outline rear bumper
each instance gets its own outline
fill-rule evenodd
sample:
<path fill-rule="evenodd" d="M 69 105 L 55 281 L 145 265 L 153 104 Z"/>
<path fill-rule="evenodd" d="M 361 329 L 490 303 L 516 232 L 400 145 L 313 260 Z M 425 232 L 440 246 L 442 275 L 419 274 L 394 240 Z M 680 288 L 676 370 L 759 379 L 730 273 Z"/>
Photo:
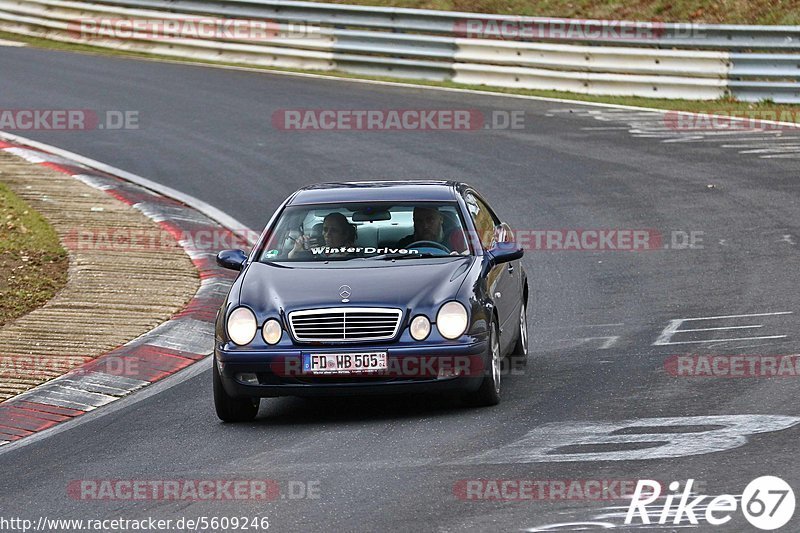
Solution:
<path fill-rule="evenodd" d="M 390 394 L 440 393 L 456 391 L 472 392 L 480 386 L 485 368 L 486 340 L 466 344 L 435 346 L 401 347 L 374 346 L 338 347 L 265 351 L 227 351 L 219 344 L 215 349 L 215 362 L 218 366 L 223 386 L 228 394 L 235 397 L 326 396 L 338 396 Z M 302 371 L 302 353 L 337 353 L 386 351 L 389 370 L 379 374 L 357 375 L 312 375 Z M 255 375 L 257 382 L 242 380 L 242 374 Z"/>

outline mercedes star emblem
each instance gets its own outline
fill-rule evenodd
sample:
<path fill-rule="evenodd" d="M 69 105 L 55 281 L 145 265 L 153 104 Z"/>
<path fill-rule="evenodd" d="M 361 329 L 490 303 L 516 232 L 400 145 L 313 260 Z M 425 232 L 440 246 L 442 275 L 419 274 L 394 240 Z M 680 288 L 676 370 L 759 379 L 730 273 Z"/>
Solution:
<path fill-rule="evenodd" d="M 342 285 L 339 289 L 339 294 L 342 299 L 342 302 L 345 303 L 349 302 L 349 298 L 352 292 L 352 290 L 350 286 L 346 285 Z"/>

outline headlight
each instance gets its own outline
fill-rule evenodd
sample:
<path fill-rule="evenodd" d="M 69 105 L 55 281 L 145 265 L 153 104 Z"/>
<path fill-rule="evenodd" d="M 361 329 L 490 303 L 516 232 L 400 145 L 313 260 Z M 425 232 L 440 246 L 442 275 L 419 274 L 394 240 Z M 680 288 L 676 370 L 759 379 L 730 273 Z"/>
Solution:
<path fill-rule="evenodd" d="M 227 332 L 230 339 L 237 345 L 242 346 L 249 344 L 255 337 L 257 330 L 257 324 L 255 315 L 250 309 L 243 307 L 239 307 L 230 313 L 227 323 Z"/>
<path fill-rule="evenodd" d="M 456 339 L 464 333 L 467 327 L 467 312 L 465 308 L 461 303 L 455 301 L 451 301 L 444 304 L 439 310 L 436 320 L 437 328 L 442 336 L 448 339 Z"/>
<path fill-rule="evenodd" d="M 273 319 L 269 319 L 264 323 L 262 331 L 262 336 L 264 340 L 267 344 L 273 345 L 277 343 L 280 339 L 282 334 L 282 329 L 280 324 L 277 320 Z"/>
<path fill-rule="evenodd" d="M 429 320 L 423 315 L 418 315 L 412 319 L 410 327 L 410 333 L 413 338 L 418 341 L 424 340 L 429 334 L 431 329 Z"/>

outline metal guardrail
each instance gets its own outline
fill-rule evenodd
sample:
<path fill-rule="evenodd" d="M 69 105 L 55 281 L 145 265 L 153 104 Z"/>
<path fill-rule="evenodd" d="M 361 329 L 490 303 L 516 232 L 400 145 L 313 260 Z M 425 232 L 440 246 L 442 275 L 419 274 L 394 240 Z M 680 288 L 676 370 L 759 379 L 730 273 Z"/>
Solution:
<path fill-rule="evenodd" d="M 104 0 L 97 2 L 62 0 L 0 0 L 0 30 L 45 38 L 175 57 L 287 68 L 340 71 L 363 74 L 521 88 L 560 90 L 589 94 L 626 95 L 668 98 L 713 99 L 728 95 L 747 101 L 770 99 L 779 103 L 800 103 L 800 26 L 760 26 L 668 24 L 644 22 L 553 19 L 275 0 Z M 156 21 L 161 20 L 185 21 L 195 17 L 230 20 L 271 21 L 290 34 L 263 40 L 220 37 L 137 35 L 100 38 L 82 31 L 81 22 L 96 20 Z M 292 35 L 292 28 L 298 26 L 315 31 L 304 35 Z"/>

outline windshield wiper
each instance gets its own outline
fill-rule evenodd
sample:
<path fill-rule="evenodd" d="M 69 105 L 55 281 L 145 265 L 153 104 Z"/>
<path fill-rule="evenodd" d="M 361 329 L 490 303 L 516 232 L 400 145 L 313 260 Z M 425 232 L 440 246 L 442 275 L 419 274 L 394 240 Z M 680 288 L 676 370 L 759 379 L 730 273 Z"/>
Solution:
<path fill-rule="evenodd" d="M 436 254 L 428 252 L 419 252 L 421 253 L 409 254 L 394 253 L 388 254 L 384 254 L 370 257 L 367 259 L 378 260 L 393 260 L 398 259 L 421 258 L 434 258 L 455 257 L 455 256 Z"/>

